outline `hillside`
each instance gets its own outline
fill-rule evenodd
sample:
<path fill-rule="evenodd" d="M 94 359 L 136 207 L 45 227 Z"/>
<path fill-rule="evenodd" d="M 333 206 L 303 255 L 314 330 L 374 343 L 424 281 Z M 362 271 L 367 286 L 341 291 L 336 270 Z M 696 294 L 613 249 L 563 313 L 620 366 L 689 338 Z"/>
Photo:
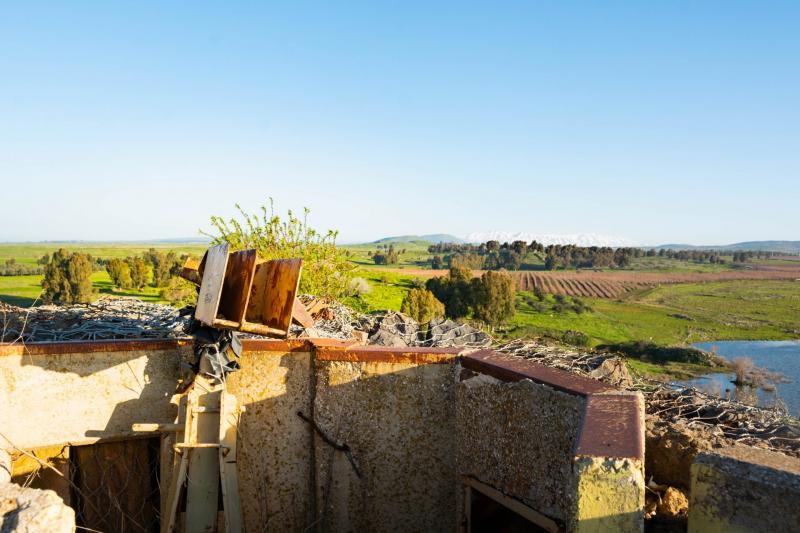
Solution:
<path fill-rule="evenodd" d="M 426 235 L 407 235 L 382 238 L 372 242 L 372 244 L 391 244 L 415 242 L 440 243 L 464 243 L 464 240 L 449 234 L 428 234 Z"/>
<path fill-rule="evenodd" d="M 765 251 L 792 254 L 800 254 L 800 241 L 772 240 L 766 240 L 764 241 L 749 241 L 736 243 L 725 245 L 699 245 L 677 244 L 664 244 L 652 247 L 658 249 L 662 248 L 666 249 L 681 250 L 706 250 L 733 251 Z"/>

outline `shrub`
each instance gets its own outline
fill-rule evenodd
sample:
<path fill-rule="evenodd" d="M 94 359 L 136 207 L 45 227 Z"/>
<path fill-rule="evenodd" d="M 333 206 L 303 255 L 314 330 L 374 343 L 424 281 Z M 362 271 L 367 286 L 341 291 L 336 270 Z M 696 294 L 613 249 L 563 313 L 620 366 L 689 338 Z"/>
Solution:
<path fill-rule="evenodd" d="M 337 231 L 329 230 L 324 234 L 320 233 L 308 226 L 307 219 L 310 210 L 306 209 L 302 220 L 296 217 L 289 211 L 285 220 L 274 214 L 271 198 L 269 208 L 262 206 L 260 214 L 249 214 L 243 211 L 239 205 L 236 206 L 241 216 L 240 220 L 233 218 L 226 222 L 221 217 L 211 216 L 211 224 L 219 235 L 209 235 L 213 240 L 213 244 L 228 242 L 233 250 L 256 249 L 260 257 L 267 259 L 300 258 L 304 261 L 300 285 L 300 292 L 322 296 L 340 298 L 346 295 L 354 266 L 348 261 L 345 253 L 336 246 Z"/>
<path fill-rule="evenodd" d="M 350 280 L 348 287 L 350 294 L 354 296 L 359 297 L 370 292 L 371 292 L 371 287 L 366 279 L 359 277 L 355 277 Z"/>
<path fill-rule="evenodd" d="M 748 357 L 739 357 L 733 359 L 731 362 L 731 367 L 735 373 L 736 377 L 735 382 L 737 384 L 745 384 L 751 382 L 751 374 L 755 366 L 752 360 Z"/>
<path fill-rule="evenodd" d="M 401 307 L 401 311 L 415 319 L 419 324 L 426 324 L 435 318 L 442 318 L 445 314 L 445 308 L 442 302 L 437 299 L 431 291 L 423 289 L 411 289 L 404 298 Z"/>
<path fill-rule="evenodd" d="M 91 256 L 76 252 L 71 254 L 62 248 L 53 253 L 50 261 L 45 268 L 45 273 L 42 285 L 44 292 L 43 298 L 47 302 L 78 303 L 89 303 L 95 298 L 96 294 L 93 289 L 91 278 L 93 262 Z"/>
<path fill-rule="evenodd" d="M 178 307 L 182 307 L 186 305 L 195 305 L 197 297 L 197 288 L 189 282 L 181 278 L 175 277 L 171 277 L 167 283 L 167 286 L 159 292 L 161 298 L 168 301 L 172 305 Z"/>
<path fill-rule="evenodd" d="M 584 333 L 577 331 L 572 330 L 568 330 L 563 333 L 561 337 L 561 341 L 567 344 L 584 347 L 589 345 L 590 341 L 589 336 Z"/>

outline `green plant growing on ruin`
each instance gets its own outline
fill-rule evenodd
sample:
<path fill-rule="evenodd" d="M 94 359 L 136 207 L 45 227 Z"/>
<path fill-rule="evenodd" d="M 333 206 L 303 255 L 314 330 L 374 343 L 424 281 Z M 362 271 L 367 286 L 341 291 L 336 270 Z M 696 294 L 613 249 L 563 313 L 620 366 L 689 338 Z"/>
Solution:
<path fill-rule="evenodd" d="M 268 206 L 262 206 L 259 213 L 249 214 L 236 204 L 240 217 L 228 220 L 215 216 L 211 216 L 211 224 L 217 234 L 202 233 L 211 237 L 214 245 L 227 241 L 233 250 L 256 249 L 261 258 L 270 259 L 301 258 L 303 262 L 303 270 L 299 289 L 301 293 L 337 298 L 341 298 L 347 294 L 354 266 L 347 258 L 345 251 L 337 247 L 338 231 L 332 230 L 322 233 L 310 227 L 307 221 L 310 210 L 305 207 L 302 218 L 298 218 L 289 210 L 285 219 L 275 214 L 271 197 Z"/>
<path fill-rule="evenodd" d="M 90 255 L 76 252 L 70 253 L 63 249 L 53 252 L 50 262 L 46 265 L 42 286 L 44 290 L 43 298 L 46 302 L 75 303 L 88 303 L 94 300 L 97 294 L 93 289 L 91 278 L 93 261 Z"/>

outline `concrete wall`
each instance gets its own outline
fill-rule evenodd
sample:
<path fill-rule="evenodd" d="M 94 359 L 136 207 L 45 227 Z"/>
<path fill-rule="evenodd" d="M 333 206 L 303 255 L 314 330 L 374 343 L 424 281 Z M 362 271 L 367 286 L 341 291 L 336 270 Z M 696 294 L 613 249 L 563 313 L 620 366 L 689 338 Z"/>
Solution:
<path fill-rule="evenodd" d="M 310 429 L 297 415 L 298 411 L 308 412 L 311 402 L 311 349 L 301 346 L 295 350 L 266 351 L 257 345 L 244 351 L 241 361 L 242 370 L 229 376 L 228 388 L 246 408 L 240 419 L 237 463 L 243 516 L 249 531 L 261 531 L 265 526 L 271 531 L 302 531 L 310 526 L 314 519 L 313 500 L 310 491 L 311 468 Z"/>
<path fill-rule="evenodd" d="M 314 416 L 322 432 L 338 443 L 348 447 L 357 470 L 344 452 L 336 449 L 317 435 L 315 453 L 317 469 L 316 478 L 320 525 L 323 531 L 455 531 L 456 513 L 453 393 L 454 361 L 443 358 L 439 364 L 421 364 L 379 354 L 365 355 L 363 362 L 319 360 L 317 366 L 317 387 Z"/>
<path fill-rule="evenodd" d="M 548 368 L 528 360 L 484 350 L 462 356 L 456 402 L 458 472 L 500 491 L 504 496 L 527 506 L 539 525 L 578 532 L 609 531 L 642 531 L 644 526 L 644 404 L 641 394 L 620 392 L 598 381 Z"/>
<path fill-rule="evenodd" d="M 474 374 L 459 382 L 457 389 L 456 412 L 456 431 L 458 470 L 460 474 L 470 476 L 501 491 L 552 518 L 565 523 L 574 504 L 572 488 L 572 458 L 581 422 L 584 399 L 555 390 L 550 387 L 527 380 L 509 383 L 484 374 Z"/>
<path fill-rule="evenodd" d="M 191 351 L 190 345 L 174 341 L 61 342 L 56 345 L 0 346 L 0 430 L 15 447 L 27 449 L 67 444 L 87 444 L 103 439 L 117 439 L 132 435 L 131 424 L 138 422 L 173 422 L 177 408 L 168 403 L 177 383 L 180 359 Z M 0 438 L 0 446 L 9 446 Z"/>
<path fill-rule="evenodd" d="M 246 408 L 239 431 L 238 473 L 244 519 L 248 530 L 301 531 L 316 529 L 323 531 L 377 530 L 384 531 L 456 530 L 463 520 L 461 495 L 463 476 L 471 476 L 573 531 L 614 530 L 633 531 L 640 527 L 643 501 L 641 414 L 640 397 L 620 395 L 602 383 L 490 352 L 461 355 L 454 349 L 355 347 L 337 341 L 245 341 L 240 371 L 229 376 L 229 389 Z M 192 347 L 185 340 L 0 346 L 0 429 L 16 447 L 27 449 L 130 438 L 133 422 L 172 422 L 177 410 L 169 401 L 176 384 L 180 359 L 190 357 Z M 170 446 L 162 446 L 162 461 L 170 463 Z M 162 470 L 162 487 L 167 485 L 166 468 Z"/>
<path fill-rule="evenodd" d="M 692 484 L 689 510 L 688 531 L 700 533 L 711 532 L 755 532 L 800 531 L 800 460 L 765 450 L 737 446 L 699 454 L 692 466 Z"/>

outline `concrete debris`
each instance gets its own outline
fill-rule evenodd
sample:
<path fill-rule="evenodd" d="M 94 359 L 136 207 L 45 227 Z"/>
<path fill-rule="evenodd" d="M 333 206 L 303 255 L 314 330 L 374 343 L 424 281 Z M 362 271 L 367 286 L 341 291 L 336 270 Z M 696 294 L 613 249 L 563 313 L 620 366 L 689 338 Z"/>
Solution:
<path fill-rule="evenodd" d="M 646 429 L 645 440 L 647 452 L 645 456 L 646 460 L 645 471 L 660 483 L 678 487 L 688 490 L 691 485 L 690 467 L 698 453 L 725 445 L 725 439 L 717 432 L 703 426 L 691 426 L 684 420 L 667 421 L 652 415 L 648 415 L 646 419 Z"/>
<path fill-rule="evenodd" d="M 467 324 L 460 324 L 448 319 L 434 319 L 426 327 L 422 327 L 412 318 L 404 314 L 395 312 L 390 312 L 381 314 L 368 315 L 361 320 L 362 329 L 368 332 L 368 344 L 398 347 L 488 347 L 493 343 L 492 338 L 487 334 Z"/>
<path fill-rule="evenodd" d="M 672 518 L 687 517 L 689 502 L 684 492 L 674 487 L 669 487 L 661 496 L 661 500 L 657 507 L 657 514 L 667 517 Z"/>
<path fill-rule="evenodd" d="M 42 490 L 22 487 L 14 483 L 0 483 L 0 533 L 71 533 L 75 531 L 75 514 L 73 509 L 64 504 L 63 500 L 52 490 Z"/>
<path fill-rule="evenodd" d="M 633 380 L 623 360 L 617 357 L 613 357 L 604 360 L 601 365 L 590 373 L 591 377 L 605 381 L 622 388 L 631 388 L 633 385 Z"/>

